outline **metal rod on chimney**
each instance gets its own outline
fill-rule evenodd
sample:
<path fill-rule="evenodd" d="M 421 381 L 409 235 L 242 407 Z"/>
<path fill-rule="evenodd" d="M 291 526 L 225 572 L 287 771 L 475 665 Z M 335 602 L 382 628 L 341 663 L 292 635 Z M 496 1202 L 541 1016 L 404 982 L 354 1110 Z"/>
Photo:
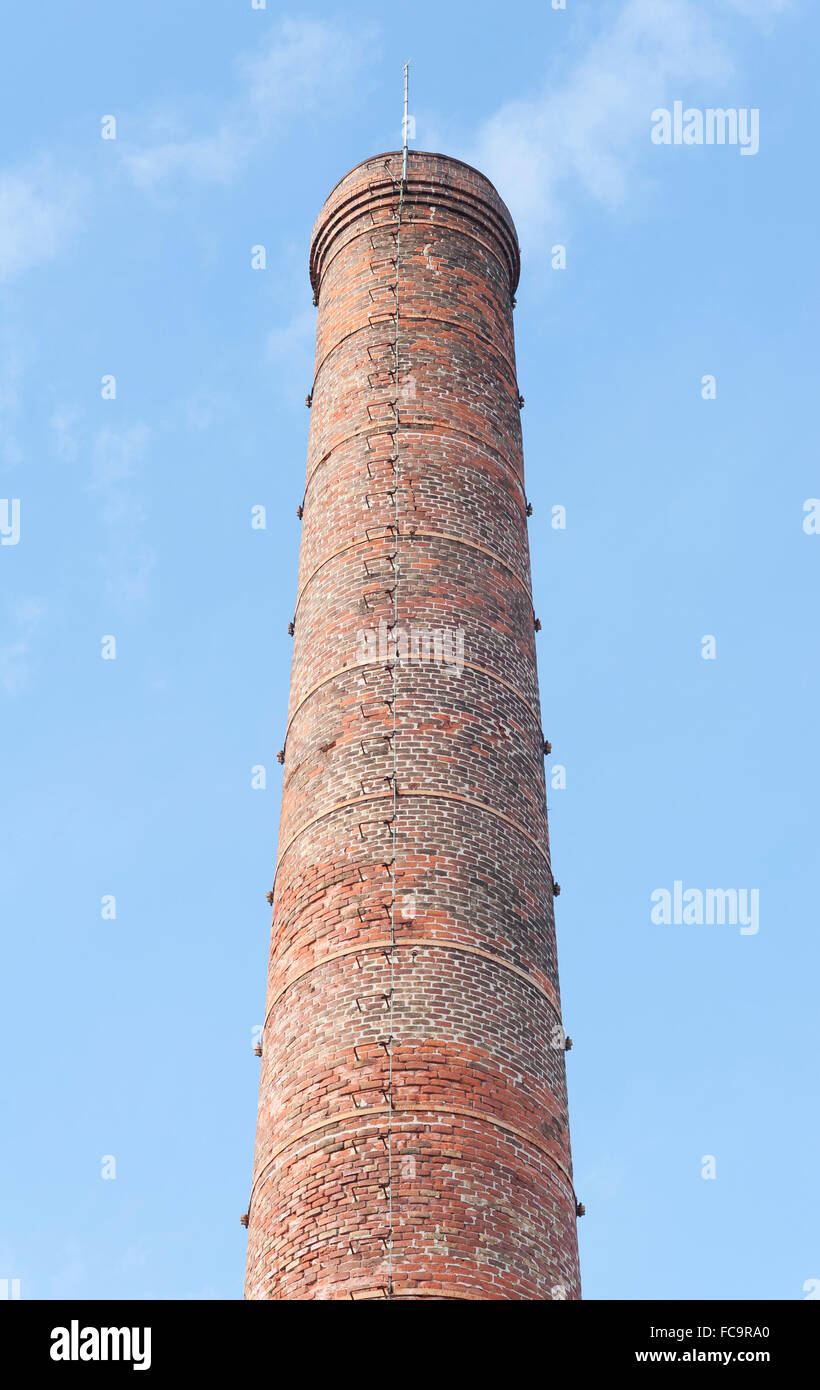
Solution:
<path fill-rule="evenodd" d="M 409 61 L 404 64 L 403 125 L 403 151 L 402 174 L 402 183 L 406 182 L 407 174 L 408 144 L 407 146 L 408 134 L 408 77 Z"/>

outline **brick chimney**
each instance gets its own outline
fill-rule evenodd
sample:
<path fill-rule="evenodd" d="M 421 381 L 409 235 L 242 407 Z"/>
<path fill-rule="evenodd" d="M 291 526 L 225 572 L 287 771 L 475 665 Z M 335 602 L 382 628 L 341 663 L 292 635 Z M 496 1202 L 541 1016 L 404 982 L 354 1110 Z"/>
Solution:
<path fill-rule="evenodd" d="M 540 713 L 513 317 L 520 256 L 511 215 L 486 177 L 455 159 L 413 151 L 403 186 L 401 153 L 374 156 L 350 171 L 331 191 L 312 232 L 310 271 L 318 317 L 293 649 L 254 1170 L 250 1202 L 246 1298 L 281 1300 L 548 1300 L 581 1297 L 572 1175 Z"/>

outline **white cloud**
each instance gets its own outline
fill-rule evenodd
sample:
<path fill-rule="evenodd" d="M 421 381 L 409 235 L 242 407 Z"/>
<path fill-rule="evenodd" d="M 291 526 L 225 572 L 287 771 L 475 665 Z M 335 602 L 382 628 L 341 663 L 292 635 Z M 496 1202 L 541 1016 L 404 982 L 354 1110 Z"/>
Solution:
<path fill-rule="evenodd" d="M 209 430 L 228 407 L 228 402 L 225 397 L 214 395 L 208 392 L 199 392 L 192 396 L 186 401 L 184 406 L 187 428 L 192 431 L 199 432 Z"/>
<path fill-rule="evenodd" d="M 120 603 L 138 601 L 147 598 L 150 576 L 156 564 L 156 555 L 142 538 L 142 529 L 147 517 L 142 501 L 130 486 L 138 472 L 150 434 L 147 426 L 139 424 L 120 431 L 109 428 L 97 432 L 92 451 L 92 470 L 88 485 L 89 492 L 100 500 L 99 519 L 105 531 L 107 543 L 100 558 L 100 566 L 105 571 L 109 595 Z"/>
<path fill-rule="evenodd" d="M 79 452 L 79 442 L 77 426 L 82 418 L 82 411 L 72 407 L 68 407 L 53 414 L 50 421 L 55 437 L 55 445 L 57 456 L 62 462 L 74 462 Z"/>
<path fill-rule="evenodd" d="M 27 686 L 31 673 L 31 650 L 33 636 L 45 612 L 45 607 L 38 598 L 26 597 L 8 603 L 9 616 L 12 630 L 9 641 L 0 647 L 0 684 L 8 695 L 16 695 Z"/>
<path fill-rule="evenodd" d="M 360 69 L 368 44 L 367 36 L 324 22 L 284 19 L 271 37 L 266 49 L 260 57 L 247 57 L 239 59 L 237 67 L 245 87 L 246 98 L 256 114 L 268 125 L 279 119 L 296 118 L 308 111 L 320 107 L 330 116 L 329 102 L 341 95 L 344 83 Z"/>
<path fill-rule="evenodd" d="M 767 19 L 788 12 L 794 8 L 794 0 L 726 0 L 731 7 L 747 17 L 755 19 Z"/>
<path fill-rule="evenodd" d="M 650 147 L 649 136 L 651 110 L 706 87 L 721 95 L 734 70 L 731 54 L 711 23 L 706 9 L 687 0 L 624 0 L 608 25 L 569 71 L 557 80 L 552 72 L 540 94 L 506 103 L 480 127 L 474 149 L 466 156 L 493 180 L 510 207 L 523 239 L 535 240 L 561 231 L 569 202 L 580 194 L 614 207 L 624 203 Z M 756 10 L 785 8 L 784 0 L 731 0 L 737 9 Z"/>
<path fill-rule="evenodd" d="M 121 483 L 133 476 L 143 455 L 150 432 L 147 426 L 141 424 L 119 431 L 106 427 L 98 432 L 94 441 L 92 474 L 89 483 L 89 490 L 109 498 L 116 493 Z"/>
<path fill-rule="evenodd" d="M 267 341 L 267 351 L 270 358 L 278 361 L 298 359 L 303 363 L 311 358 L 315 342 L 316 326 L 316 315 L 314 310 L 302 309 L 295 312 L 286 325 L 270 330 Z"/>
<path fill-rule="evenodd" d="M 263 137 L 268 142 L 294 121 L 317 109 L 329 113 L 342 102 L 369 49 L 361 34 L 353 35 L 346 29 L 321 21 L 282 19 L 258 54 L 241 56 L 236 63 L 238 83 L 235 99 L 222 114 L 216 132 L 188 139 L 177 138 L 150 145 L 136 154 L 126 154 L 126 165 L 135 183 L 141 188 L 154 188 L 181 177 L 227 184 L 233 179 Z"/>
<path fill-rule="evenodd" d="M 24 456 L 15 434 L 14 427 L 20 404 L 20 387 L 26 370 L 30 364 L 31 354 L 24 335 L 7 323 L 0 332 L 0 459 L 7 469 L 14 469 L 20 465 Z"/>
<path fill-rule="evenodd" d="M 311 388 L 314 366 L 316 323 L 316 309 L 305 308 L 296 310 L 282 326 L 272 329 L 268 335 L 266 347 L 268 359 L 276 364 L 276 378 L 279 389 L 290 403 L 296 404 L 303 400 Z"/>
<path fill-rule="evenodd" d="M 79 178 L 55 172 L 48 161 L 43 160 L 30 167 L 0 172 L 0 280 L 8 280 L 55 256 L 79 226 L 86 183 Z"/>
<path fill-rule="evenodd" d="M 230 182 L 242 158 L 242 141 L 237 131 L 225 126 L 220 129 L 216 135 L 197 140 L 166 142 L 127 157 L 127 165 L 135 184 L 142 188 L 151 188 L 165 180 L 186 176 L 198 181 L 209 181 L 226 184 Z"/>

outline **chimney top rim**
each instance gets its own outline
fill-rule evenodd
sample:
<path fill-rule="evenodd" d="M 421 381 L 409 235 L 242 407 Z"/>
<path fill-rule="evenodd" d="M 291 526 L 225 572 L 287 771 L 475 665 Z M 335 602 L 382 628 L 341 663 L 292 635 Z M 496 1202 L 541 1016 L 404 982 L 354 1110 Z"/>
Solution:
<path fill-rule="evenodd" d="M 460 159 L 433 151 L 411 150 L 409 154 L 407 185 L 411 195 L 416 184 L 434 186 L 440 181 L 441 198 L 446 201 L 450 192 L 472 193 L 477 200 L 476 207 L 483 205 L 489 215 L 488 226 L 492 228 L 500 245 L 504 247 L 510 276 L 510 293 L 514 295 L 520 275 L 520 250 L 516 228 L 510 210 L 487 175 Z M 402 149 L 373 154 L 353 166 L 337 181 L 324 200 L 313 225 L 310 241 L 310 278 L 314 293 L 318 293 L 321 279 L 321 265 L 329 238 L 333 237 L 353 204 L 369 186 L 367 176 L 355 176 L 372 165 L 374 174 L 389 161 L 402 159 Z M 439 162 L 442 174 L 450 166 L 451 176 L 435 180 L 434 169 L 425 168 L 425 161 Z M 386 176 L 382 169 L 380 182 L 386 186 L 397 181 L 391 171 Z M 459 178 L 459 169 L 467 172 L 472 178 Z M 475 186 L 472 179 L 479 180 L 479 187 Z"/>
<path fill-rule="evenodd" d="M 506 210 L 511 222 L 512 217 L 506 204 L 490 178 L 478 168 L 456 157 L 434 150 L 410 149 L 408 153 L 408 170 L 413 159 L 420 158 L 440 159 L 450 164 L 458 165 L 476 175 L 491 188 Z M 375 153 L 359 161 L 345 172 L 330 189 L 324 201 L 328 201 L 339 186 L 352 174 L 372 162 L 392 158 L 402 159 L 403 150 L 398 149 Z"/>

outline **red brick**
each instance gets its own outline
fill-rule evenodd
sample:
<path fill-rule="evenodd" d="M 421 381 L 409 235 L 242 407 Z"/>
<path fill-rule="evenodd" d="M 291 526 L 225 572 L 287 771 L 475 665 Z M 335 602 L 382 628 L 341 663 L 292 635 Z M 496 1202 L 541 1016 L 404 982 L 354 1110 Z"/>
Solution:
<path fill-rule="evenodd" d="M 517 238 L 508 210 L 483 175 L 454 159 L 413 152 L 400 201 L 401 155 L 378 155 L 349 172 L 331 192 L 314 227 L 310 259 L 318 322 L 254 1174 L 250 1206 L 246 1297 L 257 1299 L 544 1299 L 580 1296 L 564 1053 L 554 1041 L 560 1010 L 512 308 L 519 270 Z M 463 661 L 386 664 L 363 656 L 361 632 L 397 625 L 463 634 Z"/>

